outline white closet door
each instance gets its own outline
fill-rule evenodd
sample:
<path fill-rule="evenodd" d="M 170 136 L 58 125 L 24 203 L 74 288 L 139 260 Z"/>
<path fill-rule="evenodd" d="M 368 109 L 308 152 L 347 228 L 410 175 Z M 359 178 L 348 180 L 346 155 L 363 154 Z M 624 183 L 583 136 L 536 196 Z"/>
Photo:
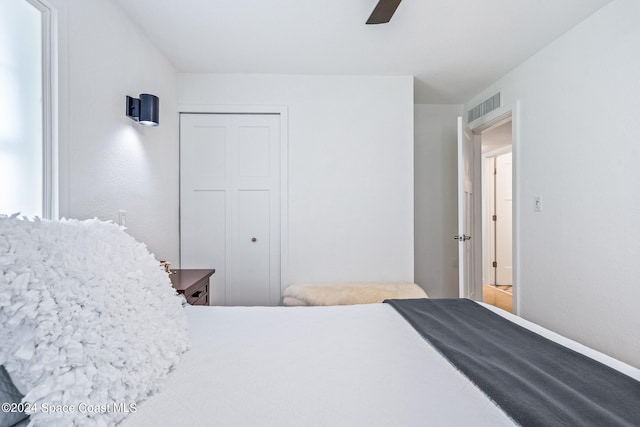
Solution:
<path fill-rule="evenodd" d="M 180 206 L 181 268 L 216 268 L 211 289 L 211 299 L 213 305 L 278 305 L 280 299 L 280 115 L 226 114 L 181 114 L 181 201 Z"/>

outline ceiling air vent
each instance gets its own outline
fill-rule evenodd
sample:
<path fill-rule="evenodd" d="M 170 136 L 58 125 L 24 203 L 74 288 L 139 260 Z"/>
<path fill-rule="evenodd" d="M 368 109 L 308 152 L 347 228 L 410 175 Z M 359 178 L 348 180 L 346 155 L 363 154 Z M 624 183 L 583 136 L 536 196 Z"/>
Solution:
<path fill-rule="evenodd" d="M 468 117 L 467 122 L 470 123 L 500 107 L 501 99 L 501 93 L 499 92 L 494 95 L 471 109 L 468 112 Z"/>

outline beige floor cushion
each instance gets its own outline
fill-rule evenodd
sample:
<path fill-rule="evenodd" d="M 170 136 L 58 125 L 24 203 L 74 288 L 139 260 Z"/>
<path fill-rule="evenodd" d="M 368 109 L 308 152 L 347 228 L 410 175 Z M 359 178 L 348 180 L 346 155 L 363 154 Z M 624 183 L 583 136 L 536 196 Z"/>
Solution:
<path fill-rule="evenodd" d="M 424 290 L 414 283 L 408 282 L 332 282 L 328 283 L 304 284 L 290 285 L 284 292 L 283 305 L 288 306 L 321 306 L 363 304 L 380 303 L 387 299 L 401 299 L 424 298 L 428 297 Z"/>

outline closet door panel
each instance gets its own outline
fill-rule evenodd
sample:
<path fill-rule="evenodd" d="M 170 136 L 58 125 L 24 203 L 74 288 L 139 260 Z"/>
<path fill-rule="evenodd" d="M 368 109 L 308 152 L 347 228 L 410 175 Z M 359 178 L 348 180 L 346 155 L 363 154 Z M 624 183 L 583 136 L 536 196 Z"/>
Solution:
<path fill-rule="evenodd" d="M 224 114 L 181 114 L 180 137 L 181 201 L 180 206 L 181 268 L 216 268 L 212 286 L 212 303 L 216 305 L 271 305 L 280 303 L 280 220 L 280 115 Z"/>
<path fill-rule="evenodd" d="M 264 285 L 269 283 L 270 271 L 270 215 L 269 210 L 270 200 L 270 192 L 266 190 L 243 190 L 238 192 L 238 228 L 236 246 L 236 255 L 235 276 L 237 280 L 236 293 L 236 302 L 241 305 L 262 305 L 269 301 L 269 287 Z"/>

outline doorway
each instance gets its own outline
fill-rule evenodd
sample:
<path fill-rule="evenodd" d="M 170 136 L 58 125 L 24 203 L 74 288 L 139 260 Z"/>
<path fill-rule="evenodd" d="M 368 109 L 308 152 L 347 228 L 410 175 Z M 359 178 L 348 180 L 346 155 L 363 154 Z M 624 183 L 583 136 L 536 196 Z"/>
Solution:
<path fill-rule="evenodd" d="M 482 277 L 483 301 L 508 311 L 513 312 L 513 184 L 512 129 L 512 120 L 508 118 L 488 128 L 481 132 L 482 174 Z"/>

